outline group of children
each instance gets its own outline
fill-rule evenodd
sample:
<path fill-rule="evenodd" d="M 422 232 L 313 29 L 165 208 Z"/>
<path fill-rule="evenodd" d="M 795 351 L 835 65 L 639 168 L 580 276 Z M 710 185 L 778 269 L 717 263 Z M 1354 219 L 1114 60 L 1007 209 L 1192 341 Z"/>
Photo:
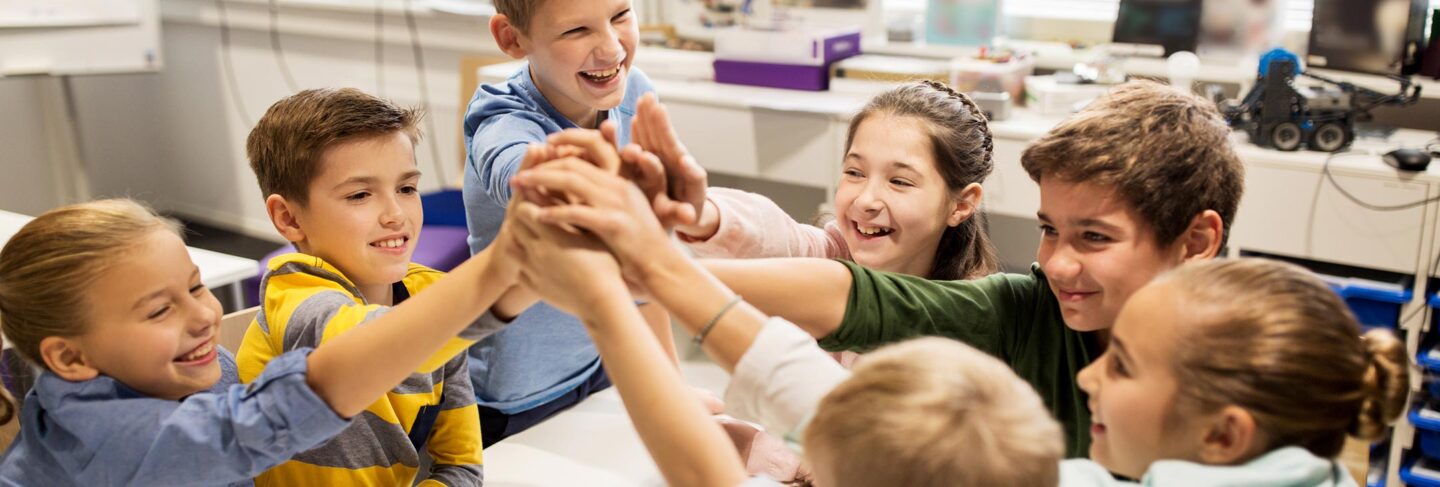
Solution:
<path fill-rule="evenodd" d="M 28 224 L 0 250 L 0 328 L 16 352 L 44 370 L 20 406 L 0 399 L 0 420 L 19 419 L 21 434 L 0 460 L 0 485 L 406 485 L 430 458 L 421 485 L 482 485 L 482 448 L 531 427 L 613 383 L 663 476 L 671 485 L 1116 485 L 1352 485 L 1351 476 L 1334 460 L 1346 437 L 1377 439 L 1405 407 L 1409 368 L 1403 345 L 1387 331 L 1362 332 L 1340 299 L 1307 270 L 1255 259 L 1217 260 L 1242 196 L 1243 170 L 1215 107 L 1197 96 L 1144 81 L 1121 85 L 1026 148 L 1021 163 L 1040 188 L 1040 250 L 1029 274 L 1001 274 L 980 207 L 994 152 L 987 121 L 971 99 L 937 82 L 910 83 L 877 96 L 851 121 L 833 218 L 820 228 L 796 223 L 763 196 L 708 186 L 704 172 L 686 151 L 644 75 L 632 67 L 639 30 L 629 0 L 497 0 L 491 31 L 501 49 L 530 63 L 505 84 L 481 86 L 467 112 L 465 198 L 473 257 L 446 274 L 410 262 L 423 223 L 415 149 L 420 114 L 354 89 L 308 90 L 276 102 L 252 130 L 245 148 L 273 225 L 299 251 L 270 260 L 261 287 L 262 304 L 235 357 L 217 345 L 221 306 L 203 285 L 175 223 L 129 200 L 104 200 L 51 210 Z M 706 404 L 680 378 L 670 333 L 671 316 L 733 377 L 722 404 Z M 712 415 L 721 411 L 763 426 L 805 465 L 780 472 L 747 460 Z M 852 369 L 837 363 L 826 351 L 864 352 Z"/>

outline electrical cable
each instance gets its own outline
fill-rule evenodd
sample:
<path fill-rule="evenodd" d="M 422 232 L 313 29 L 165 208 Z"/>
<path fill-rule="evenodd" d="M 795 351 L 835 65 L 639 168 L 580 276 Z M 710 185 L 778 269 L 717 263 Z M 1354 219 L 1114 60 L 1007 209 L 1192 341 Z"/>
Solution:
<path fill-rule="evenodd" d="M 419 86 L 422 105 L 428 114 L 431 110 L 427 77 L 425 71 L 423 52 L 413 10 L 413 0 L 404 0 L 404 14 L 410 38 Z M 431 135 L 427 137 L 431 151 L 432 161 L 437 171 L 437 176 L 442 188 L 450 183 L 446 173 L 437 142 L 438 135 L 434 126 L 434 117 L 431 113 L 426 119 L 427 131 Z"/>
<path fill-rule="evenodd" d="M 271 48 L 281 73 L 285 81 L 287 87 L 292 94 L 298 92 L 299 88 L 288 66 L 281 43 L 280 32 L 278 27 L 279 19 L 279 5 L 278 0 L 269 0 L 269 33 Z"/>
<path fill-rule="evenodd" d="M 216 0 L 216 6 L 219 19 L 220 36 L 222 51 L 223 67 L 230 86 L 229 92 L 238 115 L 245 127 L 253 127 L 252 119 L 247 112 L 245 103 L 240 90 L 240 86 L 235 75 L 235 68 L 231 52 L 230 28 L 228 18 L 228 12 L 226 6 L 226 0 Z"/>
<path fill-rule="evenodd" d="M 1379 205 L 1363 201 L 1349 192 L 1335 180 L 1330 170 L 1331 160 L 1343 155 L 1370 155 L 1372 154 L 1347 151 L 1333 153 L 1327 157 L 1322 168 L 1323 175 L 1335 189 L 1348 199 L 1360 207 L 1374 211 L 1400 211 L 1420 207 L 1440 200 L 1440 196 L 1397 205 Z"/>

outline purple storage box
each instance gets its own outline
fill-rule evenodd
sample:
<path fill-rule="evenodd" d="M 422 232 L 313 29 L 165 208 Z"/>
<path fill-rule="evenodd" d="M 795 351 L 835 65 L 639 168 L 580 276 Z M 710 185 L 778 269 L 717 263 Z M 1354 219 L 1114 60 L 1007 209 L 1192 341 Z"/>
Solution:
<path fill-rule="evenodd" d="M 715 82 L 722 83 L 814 91 L 823 91 L 828 89 L 829 81 L 829 67 L 723 60 L 714 61 Z"/>

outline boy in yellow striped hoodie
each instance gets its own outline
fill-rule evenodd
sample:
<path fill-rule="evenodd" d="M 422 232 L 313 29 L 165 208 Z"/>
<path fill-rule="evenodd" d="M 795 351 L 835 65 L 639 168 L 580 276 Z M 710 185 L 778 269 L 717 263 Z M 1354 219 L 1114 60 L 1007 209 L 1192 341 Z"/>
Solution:
<path fill-rule="evenodd" d="M 241 381 L 252 381 L 272 358 L 297 347 L 319 347 L 337 335 L 360 326 L 444 277 L 444 273 L 410 262 L 423 221 L 414 146 L 420 135 L 417 124 L 423 115 L 351 88 L 302 91 L 273 105 L 248 136 L 247 155 L 265 196 L 267 212 L 277 230 L 300 250 L 271 260 L 261 286 L 262 309 L 250 326 L 237 355 Z M 502 328 L 506 306 L 523 306 L 519 293 L 511 293 L 399 385 L 354 418 L 352 425 L 332 440 L 257 477 L 256 486 L 325 485 L 413 485 L 420 463 L 420 451 L 423 447 L 434 461 L 422 485 L 466 486 L 483 484 L 481 431 L 464 351 L 472 344 Z"/>

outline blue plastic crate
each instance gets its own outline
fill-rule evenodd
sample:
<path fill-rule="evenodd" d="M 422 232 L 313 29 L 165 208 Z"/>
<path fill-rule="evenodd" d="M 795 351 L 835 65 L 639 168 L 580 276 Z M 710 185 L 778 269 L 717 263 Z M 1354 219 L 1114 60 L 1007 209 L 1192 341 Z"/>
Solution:
<path fill-rule="evenodd" d="M 1407 463 L 1400 469 L 1399 474 L 1400 478 L 1404 483 L 1414 487 L 1440 487 L 1440 462 L 1423 457 Z"/>
<path fill-rule="evenodd" d="M 1326 278 L 1327 283 L 1345 302 L 1364 329 L 1379 328 L 1398 329 L 1400 312 L 1402 306 L 1414 297 L 1411 289 L 1399 288 L 1378 283 L 1352 279 Z"/>
<path fill-rule="evenodd" d="M 1428 411 L 1434 415 L 1426 415 L 1427 407 L 1421 406 L 1412 409 L 1407 416 L 1410 422 L 1416 429 L 1418 449 L 1424 456 L 1440 460 L 1440 412 Z"/>

